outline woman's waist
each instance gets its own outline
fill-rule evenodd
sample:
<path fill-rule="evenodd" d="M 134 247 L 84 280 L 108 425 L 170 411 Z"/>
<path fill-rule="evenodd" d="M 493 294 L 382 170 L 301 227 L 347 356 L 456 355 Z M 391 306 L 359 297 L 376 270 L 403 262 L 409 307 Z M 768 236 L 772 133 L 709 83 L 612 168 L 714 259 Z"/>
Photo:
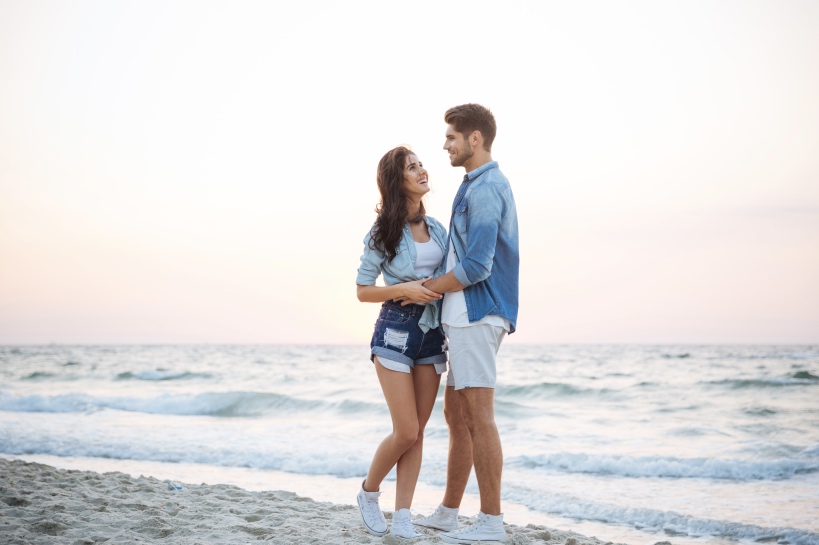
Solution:
<path fill-rule="evenodd" d="M 396 307 L 401 309 L 409 313 L 413 316 L 420 316 L 426 310 L 427 304 L 410 303 L 402 306 L 402 301 L 388 300 L 382 304 L 382 308 L 392 307 Z"/>

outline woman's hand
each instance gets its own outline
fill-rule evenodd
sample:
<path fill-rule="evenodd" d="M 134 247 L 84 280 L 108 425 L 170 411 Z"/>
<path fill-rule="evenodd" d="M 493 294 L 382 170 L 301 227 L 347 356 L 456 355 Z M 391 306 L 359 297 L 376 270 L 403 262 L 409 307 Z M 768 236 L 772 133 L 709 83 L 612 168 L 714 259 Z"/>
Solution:
<path fill-rule="evenodd" d="M 402 295 L 393 301 L 400 302 L 404 306 L 414 303 L 421 304 L 425 304 L 442 298 L 442 295 L 423 286 L 424 282 L 428 281 L 431 277 L 400 284 L 402 291 Z"/>
<path fill-rule="evenodd" d="M 362 302 L 380 303 L 391 300 L 397 302 L 402 302 L 402 306 L 413 303 L 425 304 L 429 302 L 441 299 L 442 295 L 423 286 L 423 283 L 431 278 L 424 278 L 424 279 L 385 286 L 365 285 L 357 285 L 357 298 Z"/>

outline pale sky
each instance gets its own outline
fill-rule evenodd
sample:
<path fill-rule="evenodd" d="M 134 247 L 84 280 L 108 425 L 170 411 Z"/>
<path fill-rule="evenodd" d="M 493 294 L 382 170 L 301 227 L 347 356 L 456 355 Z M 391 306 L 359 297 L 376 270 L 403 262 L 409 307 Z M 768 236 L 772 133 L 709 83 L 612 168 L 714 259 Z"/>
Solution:
<path fill-rule="evenodd" d="M 358 343 L 367 348 L 378 307 L 356 301 L 355 278 L 364 235 L 374 220 L 376 163 L 385 151 L 409 143 L 430 172 L 429 212 L 448 226 L 450 203 L 464 172 L 450 166 L 444 150 L 444 111 L 452 105 L 476 101 L 493 109 L 499 126 L 492 155 L 511 182 L 518 205 L 521 243 L 521 304 L 517 331 L 507 343 L 816 343 L 819 334 L 819 1 L 480 2 L 153 2 L 0 0 L 0 343 Z"/>

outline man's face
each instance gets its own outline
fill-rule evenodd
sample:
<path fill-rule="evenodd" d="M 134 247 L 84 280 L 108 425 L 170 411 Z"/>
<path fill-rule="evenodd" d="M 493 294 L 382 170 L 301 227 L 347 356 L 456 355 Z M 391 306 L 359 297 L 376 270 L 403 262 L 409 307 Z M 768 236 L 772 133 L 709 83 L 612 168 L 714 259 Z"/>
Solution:
<path fill-rule="evenodd" d="M 463 133 L 457 132 L 452 125 L 447 125 L 445 143 L 443 147 L 449 154 L 451 165 L 455 167 L 463 166 L 465 162 L 469 160 L 474 154 L 472 147 L 469 142 L 465 137 Z"/>

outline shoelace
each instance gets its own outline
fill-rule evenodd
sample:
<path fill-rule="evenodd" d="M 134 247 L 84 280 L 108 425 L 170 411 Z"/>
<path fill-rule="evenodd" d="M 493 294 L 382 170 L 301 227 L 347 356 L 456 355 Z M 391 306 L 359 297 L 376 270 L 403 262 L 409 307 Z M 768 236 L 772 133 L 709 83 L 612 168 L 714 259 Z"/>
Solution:
<path fill-rule="evenodd" d="M 381 519 L 380 511 L 380 507 L 378 501 L 378 497 L 364 497 L 364 507 L 367 512 L 368 516 L 373 517 L 377 519 Z"/>
<path fill-rule="evenodd" d="M 475 522 L 463 529 L 460 533 L 462 535 L 466 535 L 477 531 L 484 526 L 485 522 L 483 519 L 476 517 Z"/>
<path fill-rule="evenodd" d="M 446 514 L 440 504 L 429 517 L 425 517 L 429 520 L 436 520 L 434 519 L 442 520 L 446 520 L 452 518 Z"/>
<path fill-rule="evenodd" d="M 415 537 L 420 537 L 424 535 L 416 530 L 412 523 L 410 519 L 401 518 L 399 519 L 393 519 L 393 528 L 399 532 L 393 532 L 402 534 L 400 535 Z"/>
<path fill-rule="evenodd" d="M 441 506 L 439 505 L 435 510 L 431 516 L 430 518 L 437 517 L 445 518 L 445 515 Z"/>

